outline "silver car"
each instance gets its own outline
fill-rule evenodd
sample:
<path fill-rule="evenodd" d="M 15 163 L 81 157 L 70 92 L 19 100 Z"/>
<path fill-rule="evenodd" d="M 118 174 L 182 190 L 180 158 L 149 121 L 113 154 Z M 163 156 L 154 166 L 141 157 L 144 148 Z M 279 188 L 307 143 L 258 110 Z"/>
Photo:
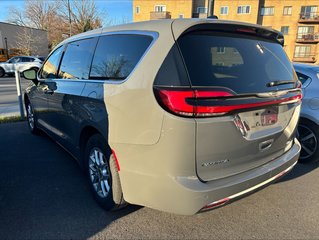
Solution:
<path fill-rule="evenodd" d="M 318 147 L 319 139 L 319 66 L 317 65 L 304 64 L 298 63 L 294 63 L 293 65 L 299 80 L 302 84 L 303 93 L 303 97 L 301 113 L 301 117 L 298 126 L 298 138 L 301 144 L 302 148 L 299 161 L 305 163 L 311 162 L 319 160 L 319 145 Z"/>
<path fill-rule="evenodd" d="M 300 110 L 302 96 L 294 70 L 282 47 L 284 42 L 282 33 L 261 26 L 238 22 L 203 19 L 171 19 L 135 23 L 90 31 L 67 39 L 56 47 L 44 63 L 38 74 L 33 70 L 24 72 L 24 76 L 33 81 L 24 95 L 30 132 L 44 131 L 73 155 L 85 169 L 94 198 L 104 209 L 111 210 L 123 207 L 127 202 L 179 214 L 191 214 L 221 206 L 272 182 L 291 170 L 298 160 L 301 145 L 295 137 Z"/>
<path fill-rule="evenodd" d="M 27 69 L 33 68 L 38 71 L 41 67 L 44 60 L 44 58 L 42 57 L 28 56 L 17 56 L 9 59 L 8 61 L 0 63 L 0 77 L 2 77 L 6 75 L 14 75 L 15 71 L 18 70 L 22 72 L 23 71 Z"/>

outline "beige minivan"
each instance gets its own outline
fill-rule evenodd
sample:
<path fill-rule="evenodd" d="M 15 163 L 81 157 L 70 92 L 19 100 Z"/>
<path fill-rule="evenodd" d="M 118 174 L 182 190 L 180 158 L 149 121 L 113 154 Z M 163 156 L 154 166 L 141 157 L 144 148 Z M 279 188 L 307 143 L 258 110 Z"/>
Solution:
<path fill-rule="evenodd" d="M 33 70 L 24 71 L 24 76 L 34 82 L 26 91 L 24 98 L 31 132 L 45 131 L 77 159 L 86 172 L 94 198 L 104 209 L 111 210 L 121 208 L 127 203 L 136 204 L 178 214 L 188 215 L 220 206 L 257 189 L 279 178 L 293 168 L 299 158 L 300 146 L 295 137 L 302 95 L 294 70 L 283 49 L 284 39 L 280 32 L 259 26 L 246 23 L 208 19 L 170 19 L 135 23 L 94 30 L 70 38 L 59 44 L 48 57 L 38 73 Z"/>

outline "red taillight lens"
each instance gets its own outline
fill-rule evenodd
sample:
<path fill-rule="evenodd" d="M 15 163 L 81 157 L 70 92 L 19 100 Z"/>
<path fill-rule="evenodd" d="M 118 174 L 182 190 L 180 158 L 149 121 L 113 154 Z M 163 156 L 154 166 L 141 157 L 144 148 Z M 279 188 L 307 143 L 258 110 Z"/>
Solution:
<path fill-rule="evenodd" d="M 193 116 L 197 117 L 204 116 L 213 116 L 217 114 L 213 110 L 211 106 L 198 106 L 195 104 L 191 104 L 186 101 L 191 100 L 196 101 L 196 99 L 205 98 L 212 98 L 225 97 L 234 96 L 230 93 L 225 91 L 216 91 L 194 90 L 169 90 L 155 89 L 155 91 L 159 97 L 160 102 L 162 103 L 163 107 L 174 113 L 179 115 L 193 117 Z M 222 114 L 217 113 L 218 115 Z"/>
<path fill-rule="evenodd" d="M 221 116 L 233 111 L 237 110 L 261 107 L 269 105 L 281 104 L 286 103 L 286 104 L 300 101 L 302 97 L 301 93 L 286 98 L 276 99 L 265 101 L 257 101 L 257 102 L 229 105 L 225 105 L 216 103 L 209 103 L 205 102 L 207 98 L 208 100 L 215 99 L 219 102 L 223 100 L 227 101 L 227 98 L 235 96 L 230 92 L 226 91 L 214 90 L 210 91 L 204 90 L 193 90 L 189 89 L 183 90 L 175 90 L 161 89 L 155 88 L 154 90 L 158 100 L 161 105 L 167 110 L 177 115 L 191 117 L 202 117 Z"/>
<path fill-rule="evenodd" d="M 194 106 L 187 104 L 186 99 L 189 98 L 193 98 L 195 97 L 194 92 L 193 90 L 173 91 L 175 90 L 158 90 L 158 93 L 163 105 L 168 108 L 168 109 L 174 113 L 185 116 L 193 116 L 194 110 Z"/>

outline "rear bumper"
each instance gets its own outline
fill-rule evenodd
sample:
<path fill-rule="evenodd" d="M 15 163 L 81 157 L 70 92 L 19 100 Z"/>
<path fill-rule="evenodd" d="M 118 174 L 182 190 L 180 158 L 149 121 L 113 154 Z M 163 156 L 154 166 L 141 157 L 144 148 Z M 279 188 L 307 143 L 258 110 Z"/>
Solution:
<path fill-rule="evenodd" d="M 156 209 L 173 213 L 185 215 L 192 215 L 202 210 L 205 206 L 210 205 L 211 208 L 219 206 L 225 203 L 229 200 L 235 199 L 252 192 L 274 181 L 291 170 L 298 160 L 301 148 L 299 143 L 295 138 L 295 143 L 285 154 L 274 160 L 262 166 L 233 176 L 204 183 L 200 181 L 197 177 L 172 176 L 168 175 L 162 176 L 140 176 L 135 175 L 134 177 L 142 177 L 140 183 L 144 182 L 144 186 L 147 185 L 147 189 L 140 185 L 139 188 L 130 184 L 130 189 L 136 194 L 129 193 L 127 194 L 124 187 L 124 197 L 128 202 L 147 206 Z M 123 171 L 121 174 L 126 185 L 129 178 Z"/>

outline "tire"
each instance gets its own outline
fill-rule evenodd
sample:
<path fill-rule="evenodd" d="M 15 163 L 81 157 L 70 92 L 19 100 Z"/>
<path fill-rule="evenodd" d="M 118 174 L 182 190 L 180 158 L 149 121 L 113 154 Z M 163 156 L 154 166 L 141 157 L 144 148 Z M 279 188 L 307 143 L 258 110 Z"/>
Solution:
<path fill-rule="evenodd" d="M 5 76 L 5 72 L 3 68 L 1 66 L 0 69 L 0 77 L 4 77 Z"/>
<path fill-rule="evenodd" d="M 32 134 L 38 135 L 40 132 L 39 127 L 38 129 L 37 124 L 36 115 L 34 113 L 33 108 L 30 102 L 27 102 L 26 104 L 27 120 L 29 129 Z"/>
<path fill-rule="evenodd" d="M 301 163 L 309 163 L 314 162 L 319 160 L 319 130 L 318 126 L 314 123 L 308 120 L 304 119 L 300 119 L 298 126 L 297 138 L 301 144 L 302 149 L 300 154 L 299 161 Z"/>
<path fill-rule="evenodd" d="M 113 211 L 121 208 L 126 206 L 122 191 L 119 175 L 115 161 L 115 160 L 109 148 L 107 148 L 107 144 L 103 137 L 98 134 L 91 136 L 87 142 L 84 155 L 85 165 L 86 174 L 89 182 L 90 189 L 92 193 L 94 198 L 102 208 L 108 211 Z"/>

